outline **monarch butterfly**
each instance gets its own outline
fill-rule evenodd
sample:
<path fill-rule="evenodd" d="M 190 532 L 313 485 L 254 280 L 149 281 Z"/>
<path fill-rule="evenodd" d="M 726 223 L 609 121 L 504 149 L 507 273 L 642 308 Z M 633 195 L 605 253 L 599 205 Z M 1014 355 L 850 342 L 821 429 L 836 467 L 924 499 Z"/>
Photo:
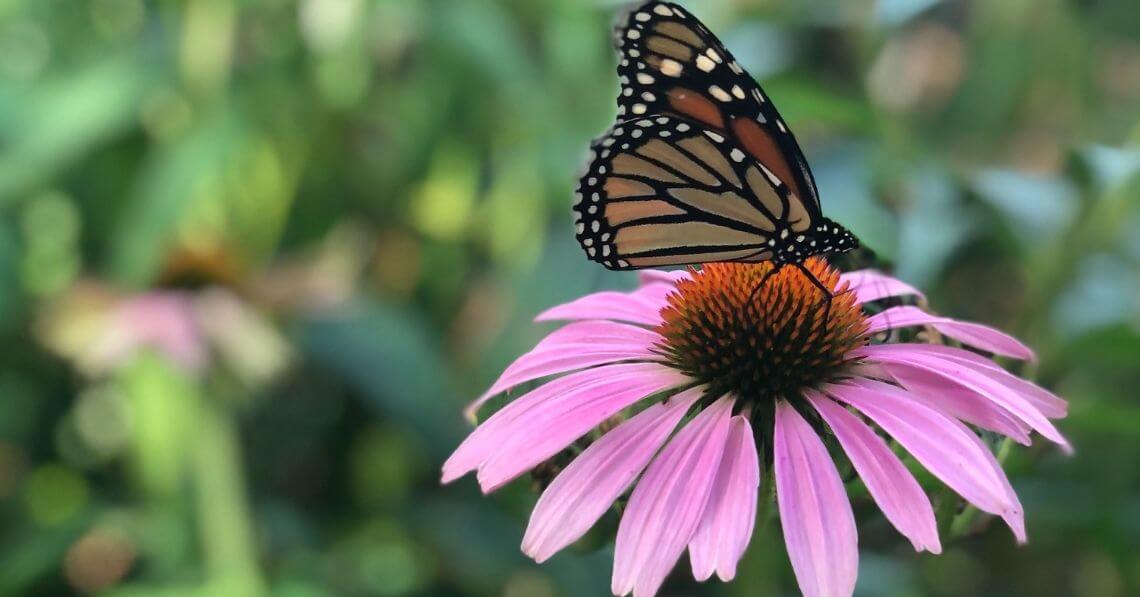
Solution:
<path fill-rule="evenodd" d="M 858 240 L 844 227 L 822 216 L 815 179 L 794 137 L 767 96 L 710 30 L 679 5 L 653 0 L 628 10 L 615 29 L 615 41 L 619 54 L 618 74 L 621 84 L 616 125 L 591 144 L 591 159 L 579 183 L 574 209 L 576 237 L 590 259 L 616 270 L 725 261 L 774 263 L 773 272 L 787 264 L 795 265 L 830 297 L 830 293 L 801 265 L 808 256 L 845 253 L 858 247 Z"/>

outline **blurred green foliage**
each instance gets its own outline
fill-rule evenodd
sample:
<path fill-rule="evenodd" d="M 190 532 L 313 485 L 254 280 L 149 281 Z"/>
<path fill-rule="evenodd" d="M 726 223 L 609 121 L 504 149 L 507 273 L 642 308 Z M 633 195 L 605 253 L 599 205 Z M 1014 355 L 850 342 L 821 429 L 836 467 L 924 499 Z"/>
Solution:
<path fill-rule="evenodd" d="M 0 569 L 0 594 L 217 595 L 605 595 L 612 548 L 602 539 L 536 567 L 517 551 L 533 495 L 523 481 L 487 499 L 468 481 L 439 488 L 437 466 L 465 433 L 460 408 L 547 329 L 528 322 L 540 309 L 593 289 L 631 286 L 634 278 L 605 272 L 584 260 L 570 236 L 568 198 L 587 142 L 611 121 L 616 84 L 608 31 L 617 3 L 574 0 L 0 0 Z M 816 173 L 828 214 L 848 225 L 947 314 L 999 324 L 1030 340 L 1042 357 L 1029 373 L 1073 402 L 1063 427 L 1078 450 L 1070 459 L 1042 446 L 1013 451 L 1007 465 L 1028 513 L 1030 544 L 1018 550 L 1008 534 L 980 520 L 939 557 L 914 555 L 865 499 L 857 500 L 862 549 L 860 595 L 1131 595 L 1140 587 L 1140 199 L 1140 14 L 1132 0 L 852 1 L 711 0 L 691 5 L 765 86 L 798 134 Z M 789 594 L 795 590 L 777 530 L 770 527 L 757 536 L 736 583 L 699 585 L 677 573 L 668 594 Z"/>

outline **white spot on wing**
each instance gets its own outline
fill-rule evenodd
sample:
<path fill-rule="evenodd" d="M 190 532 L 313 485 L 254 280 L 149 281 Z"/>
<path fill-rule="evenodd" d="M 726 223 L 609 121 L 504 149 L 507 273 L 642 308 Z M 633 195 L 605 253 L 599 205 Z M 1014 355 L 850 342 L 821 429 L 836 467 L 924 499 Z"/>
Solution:
<path fill-rule="evenodd" d="M 714 141 L 718 143 L 724 143 L 725 138 L 719 134 L 711 131 L 704 131 L 705 135 Z"/>
<path fill-rule="evenodd" d="M 772 184 L 775 188 L 781 186 L 781 181 L 766 167 L 762 164 L 759 165 L 762 171 Z"/>
<path fill-rule="evenodd" d="M 643 22 L 649 21 L 652 17 L 647 13 L 643 12 L 638 12 L 635 16 L 635 20 Z"/>
<path fill-rule="evenodd" d="M 638 40 L 641 36 L 641 32 L 636 29 L 630 29 L 627 33 L 627 38 L 633 40 Z"/>
<path fill-rule="evenodd" d="M 683 71 L 683 67 L 681 63 L 675 60 L 666 58 L 661 61 L 660 68 L 661 73 L 667 76 L 674 77 L 679 77 Z"/>
<path fill-rule="evenodd" d="M 745 93 L 742 88 L 738 85 L 734 85 L 732 88 L 732 95 L 741 100 L 745 99 L 746 97 Z"/>
<path fill-rule="evenodd" d="M 647 110 L 646 104 L 637 103 L 632 108 L 632 113 L 638 115 L 645 114 Z"/>
<path fill-rule="evenodd" d="M 696 64 L 699 69 L 705 72 L 710 72 L 715 69 L 716 63 L 705 55 L 701 55 L 696 58 Z"/>
<path fill-rule="evenodd" d="M 638 73 L 637 78 L 638 82 L 644 85 L 649 85 L 654 83 L 655 79 L 650 74 L 646 73 Z"/>
<path fill-rule="evenodd" d="M 719 100 L 723 102 L 730 102 L 732 98 L 725 90 L 720 87 L 716 85 L 712 85 L 709 89 L 709 93 Z"/>
<path fill-rule="evenodd" d="M 670 7 L 663 5 L 659 5 L 654 8 L 654 12 L 660 15 L 665 16 L 671 16 L 674 14 Z"/>
<path fill-rule="evenodd" d="M 732 159 L 737 162 L 741 162 L 745 159 L 745 155 L 739 148 L 734 148 L 731 153 Z"/>

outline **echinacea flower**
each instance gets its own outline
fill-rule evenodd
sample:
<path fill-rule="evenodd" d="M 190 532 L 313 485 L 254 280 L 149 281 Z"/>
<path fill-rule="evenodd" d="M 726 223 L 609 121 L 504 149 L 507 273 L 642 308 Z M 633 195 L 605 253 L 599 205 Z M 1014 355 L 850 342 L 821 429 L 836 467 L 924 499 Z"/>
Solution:
<path fill-rule="evenodd" d="M 978 509 L 1002 517 L 1020 543 L 1026 541 L 1022 507 L 998 461 L 969 425 L 1029 444 L 1031 431 L 1070 449 L 1050 420 L 1066 416 L 1067 403 L 1045 390 L 1011 374 L 980 352 L 1017 359 L 1033 359 L 1030 348 L 994 328 L 933 315 L 913 305 L 883 306 L 883 299 L 920 294 L 905 283 L 872 270 L 841 274 L 815 258 L 805 265 L 835 296 L 828 302 L 802 272 L 786 267 L 758 286 L 772 265 L 710 264 L 698 271 L 645 273 L 638 291 L 594 293 L 540 314 L 538 321 L 571 320 L 513 363 L 468 412 L 475 413 L 488 399 L 530 381 L 548 380 L 499 409 L 472 432 L 442 467 L 445 484 L 475 470 L 483 492 L 490 492 L 574 447 L 582 449 L 540 495 L 522 542 L 523 551 L 540 563 L 583 536 L 613 504 L 629 492 L 617 531 L 612 584 L 614 594 L 654 595 L 686 549 L 695 578 L 731 580 L 749 542 L 755 522 L 762 467 L 772 466 L 777 504 L 787 551 L 802 593 L 811 596 L 845 596 L 854 593 L 858 556 L 855 520 L 841 477 L 824 442 L 835 440 L 890 523 L 920 551 L 941 552 L 931 501 L 881 434 L 888 435 L 937 478 Z"/>

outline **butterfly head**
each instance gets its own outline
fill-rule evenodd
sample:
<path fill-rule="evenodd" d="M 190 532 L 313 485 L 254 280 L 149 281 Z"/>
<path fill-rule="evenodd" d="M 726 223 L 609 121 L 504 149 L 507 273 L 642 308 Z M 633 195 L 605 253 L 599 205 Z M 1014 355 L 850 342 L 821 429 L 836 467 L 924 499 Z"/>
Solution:
<path fill-rule="evenodd" d="M 843 226 L 827 218 L 822 218 L 815 227 L 801 233 L 796 233 L 784 228 L 773 241 L 774 256 L 773 261 L 779 264 L 788 263 L 801 263 L 809 257 L 820 255 L 842 254 L 857 249 L 860 244 L 857 238 Z"/>

